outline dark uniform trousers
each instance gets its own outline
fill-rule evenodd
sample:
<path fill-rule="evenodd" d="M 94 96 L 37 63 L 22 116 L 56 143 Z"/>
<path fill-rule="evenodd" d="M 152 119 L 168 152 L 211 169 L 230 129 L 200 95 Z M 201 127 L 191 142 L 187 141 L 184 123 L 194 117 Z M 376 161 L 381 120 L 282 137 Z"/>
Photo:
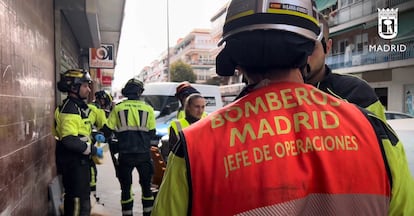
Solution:
<path fill-rule="evenodd" d="M 90 161 L 87 159 L 74 159 L 70 160 L 63 164 L 62 169 L 63 184 L 65 189 L 64 202 L 64 215 L 75 215 L 78 211 L 80 216 L 89 216 L 91 211 L 90 196 L 90 185 L 89 185 L 91 173 L 90 170 Z M 87 178 L 87 180 L 84 179 Z"/>
<path fill-rule="evenodd" d="M 152 208 L 154 199 L 151 189 L 151 181 L 153 173 L 153 166 L 151 157 L 150 152 L 146 153 L 120 153 L 119 157 L 118 176 L 122 191 L 121 198 L 122 209 L 123 215 L 132 215 L 133 201 L 134 200 L 132 190 L 131 192 L 132 180 L 132 172 L 135 167 L 138 171 L 139 177 L 139 182 L 141 186 L 142 192 L 142 203 L 145 216 L 145 212 L 150 212 Z"/>

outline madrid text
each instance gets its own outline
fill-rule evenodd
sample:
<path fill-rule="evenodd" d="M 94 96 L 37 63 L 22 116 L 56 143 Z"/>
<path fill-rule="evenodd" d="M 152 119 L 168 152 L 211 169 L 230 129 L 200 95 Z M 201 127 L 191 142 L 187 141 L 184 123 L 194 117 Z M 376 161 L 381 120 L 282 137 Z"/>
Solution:
<path fill-rule="evenodd" d="M 211 126 L 213 129 L 222 127 L 227 122 L 238 124 L 241 119 L 252 117 L 259 117 L 252 123 L 248 122 L 229 129 L 229 145 L 231 148 L 240 145 L 245 145 L 240 151 L 224 156 L 223 160 L 226 178 L 233 172 L 242 168 L 272 160 L 288 157 L 294 157 L 310 153 L 338 151 L 358 151 L 358 143 L 356 137 L 352 135 L 333 133 L 328 133 L 332 135 L 301 135 L 304 131 L 327 130 L 337 130 L 340 124 L 340 119 L 336 113 L 329 110 L 330 109 L 307 112 L 301 111 L 300 106 L 307 106 L 318 105 L 335 107 L 340 105 L 342 102 L 335 98 L 329 97 L 322 93 L 317 89 L 313 89 L 308 93 L 305 88 L 298 87 L 291 89 L 284 89 L 277 93 L 272 92 L 257 97 L 253 100 L 233 106 L 225 112 L 211 116 Z M 276 115 L 269 118 L 269 115 L 257 115 L 260 113 L 267 113 L 278 110 L 290 110 L 288 109 L 296 110 L 293 112 L 279 112 L 286 115 Z M 277 139 L 272 143 L 265 143 L 261 140 L 267 136 L 284 136 L 284 139 Z"/>
<path fill-rule="evenodd" d="M 404 52 L 407 50 L 407 46 L 404 44 L 382 44 L 384 45 L 379 44 L 377 45 L 369 45 L 369 52 Z"/>

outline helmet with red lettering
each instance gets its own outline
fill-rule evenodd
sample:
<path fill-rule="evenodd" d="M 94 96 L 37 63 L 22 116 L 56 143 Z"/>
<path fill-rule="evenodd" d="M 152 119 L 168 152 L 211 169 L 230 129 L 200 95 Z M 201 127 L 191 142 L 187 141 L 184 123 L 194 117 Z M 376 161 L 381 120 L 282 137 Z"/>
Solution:
<path fill-rule="evenodd" d="M 274 68 L 286 69 L 297 68 L 303 68 L 306 64 L 307 58 L 312 52 L 314 48 L 314 44 L 316 40 L 321 40 L 322 36 L 321 25 L 319 24 L 318 15 L 315 4 L 313 0 L 232 0 L 227 9 L 227 14 L 225 23 L 223 27 L 223 34 L 219 46 L 225 42 L 225 45 L 217 57 L 216 62 L 216 66 L 217 74 L 223 76 L 232 76 L 236 67 L 240 67 L 257 71 L 264 71 Z"/>
<path fill-rule="evenodd" d="M 60 80 L 57 84 L 58 90 L 62 92 L 73 92 L 77 93 L 81 84 L 84 83 L 90 83 L 92 82 L 91 78 L 89 74 L 86 70 L 80 69 L 70 69 L 65 72 L 60 76 Z"/>

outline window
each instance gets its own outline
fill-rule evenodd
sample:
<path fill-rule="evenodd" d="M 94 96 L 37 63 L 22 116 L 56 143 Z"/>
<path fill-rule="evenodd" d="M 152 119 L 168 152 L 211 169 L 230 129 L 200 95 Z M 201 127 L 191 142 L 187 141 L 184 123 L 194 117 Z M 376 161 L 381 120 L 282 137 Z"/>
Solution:
<path fill-rule="evenodd" d="M 362 34 L 356 35 L 355 38 L 356 48 L 356 52 L 361 52 L 365 53 L 368 52 L 368 33 L 364 33 Z"/>
<path fill-rule="evenodd" d="M 339 40 L 338 43 L 339 52 L 337 53 L 341 54 L 345 53 L 345 49 L 348 44 L 348 40 L 346 39 L 344 40 Z"/>
<path fill-rule="evenodd" d="M 355 3 L 362 2 L 362 0 L 340 0 L 339 2 L 340 8 L 346 7 L 351 5 Z"/>

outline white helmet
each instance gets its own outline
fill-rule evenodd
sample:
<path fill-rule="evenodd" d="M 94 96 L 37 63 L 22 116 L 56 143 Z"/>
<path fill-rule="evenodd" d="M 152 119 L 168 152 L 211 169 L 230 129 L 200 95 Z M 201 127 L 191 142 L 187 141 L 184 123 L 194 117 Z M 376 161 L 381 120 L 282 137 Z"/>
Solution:
<path fill-rule="evenodd" d="M 323 36 L 322 25 L 319 24 L 318 14 L 315 4 L 313 0 L 232 0 L 227 9 L 227 14 L 225 23 L 223 27 L 223 35 L 219 45 L 226 42 L 224 47 L 216 58 L 216 73 L 221 76 L 232 76 L 237 66 L 247 69 L 253 70 L 259 73 L 275 68 L 283 69 L 294 68 L 299 68 L 302 70 L 305 66 L 307 61 L 307 57 L 311 54 L 314 48 L 314 44 L 316 40 L 321 40 Z"/>
<path fill-rule="evenodd" d="M 226 20 L 223 29 L 223 34 L 222 39 L 219 43 L 220 46 L 229 37 L 241 32 L 256 30 L 280 30 L 292 32 L 313 40 L 321 40 L 323 36 L 322 29 L 321 31 L 322 25 L 319 24 L 318 13 L 314 0 L 232 0 L 228 6 Z"/>

